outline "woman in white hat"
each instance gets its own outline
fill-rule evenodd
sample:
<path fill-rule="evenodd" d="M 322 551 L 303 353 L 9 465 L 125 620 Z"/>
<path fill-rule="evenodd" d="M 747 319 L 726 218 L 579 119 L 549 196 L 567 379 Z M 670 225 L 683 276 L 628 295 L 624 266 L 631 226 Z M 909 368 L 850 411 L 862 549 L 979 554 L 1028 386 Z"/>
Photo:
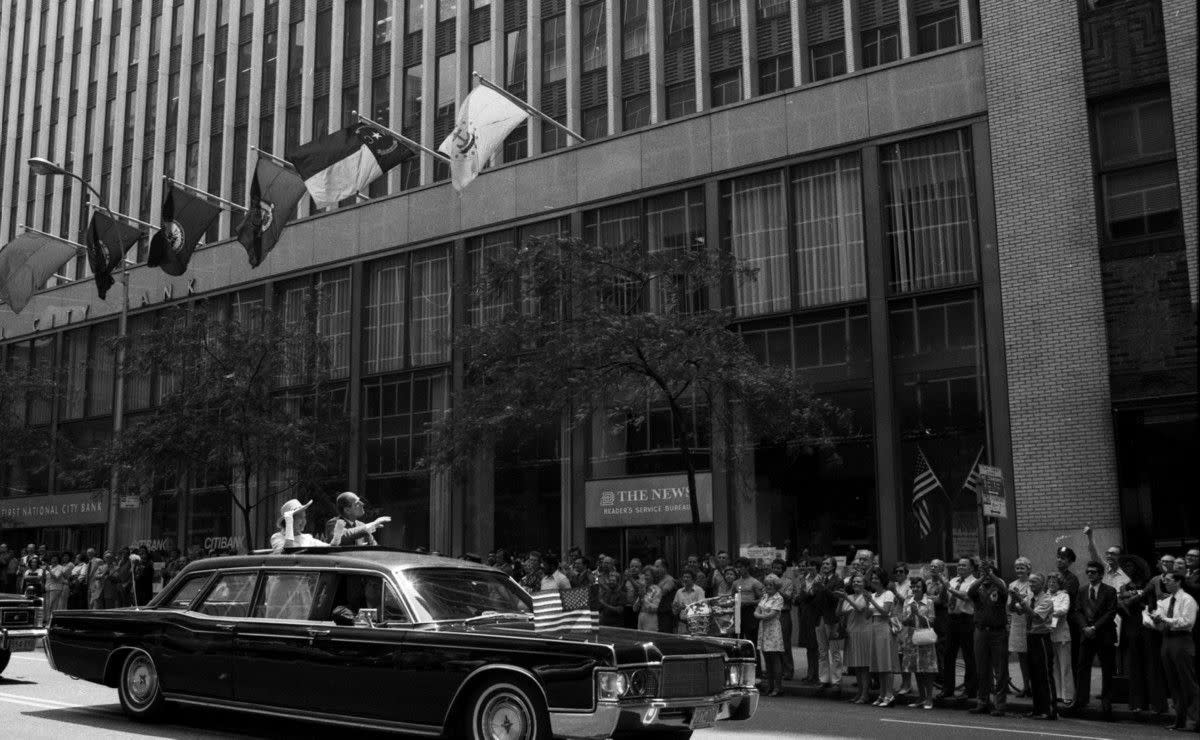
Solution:
<path fill-rule="evenodd" d="M 312 501 L 302 504 L 296 499 L 290 499 L 281 506 L 278 523 L 278 529 L 270 538 L 273 553 L 281 553 L 285 548 L 306 547 L 323 547 L 328 545 L 319 539 L 303 532 L 306 524 L 306 517 L 305 510 L 311 505 Z"/>

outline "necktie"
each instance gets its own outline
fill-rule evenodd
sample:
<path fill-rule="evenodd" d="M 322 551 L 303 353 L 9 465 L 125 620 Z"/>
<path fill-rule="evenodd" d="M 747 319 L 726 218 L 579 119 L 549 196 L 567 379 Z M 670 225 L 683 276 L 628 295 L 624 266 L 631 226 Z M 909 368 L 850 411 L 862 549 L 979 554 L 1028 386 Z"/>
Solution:
<path fill-rule="evenodd" d="M 1167 613 L 1167 618 L 1172 618 L 1175 604 L 1176 596 L 1172 595 L 1169 602 Z"/>

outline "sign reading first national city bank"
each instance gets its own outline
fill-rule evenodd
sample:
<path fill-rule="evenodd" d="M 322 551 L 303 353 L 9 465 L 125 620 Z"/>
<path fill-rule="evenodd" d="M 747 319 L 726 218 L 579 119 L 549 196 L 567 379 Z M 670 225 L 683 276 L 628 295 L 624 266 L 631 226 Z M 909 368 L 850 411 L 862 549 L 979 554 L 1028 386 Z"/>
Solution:
<path fill-rule="evenodd" d="M 667 475 L 593 480 L 587 481 L 585 489 L 586 507 L 586 526 L 592 528 L 607 527 L 648 526 L 692 523 L 692 517 L 686 474 Z M 696 490 L 700 522 L 713 522 L 711 472 L 696 473 Z"/>
<path fill-rule="evenodd" d="M 107 519 L 107 495 L 86 492 L 44 496 L 36 496 L 0 499 L 0 528 L 9 529 L 46 527 L 104 523 Z"/>

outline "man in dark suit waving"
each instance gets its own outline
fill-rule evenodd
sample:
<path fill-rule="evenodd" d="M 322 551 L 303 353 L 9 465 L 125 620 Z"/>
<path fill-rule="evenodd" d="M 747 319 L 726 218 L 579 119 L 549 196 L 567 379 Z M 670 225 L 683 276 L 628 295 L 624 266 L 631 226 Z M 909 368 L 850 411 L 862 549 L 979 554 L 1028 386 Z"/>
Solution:
<path fill-rule="evenodd" d="M 1077 598 L 1077 607 L 1074 617 L 1081 634 L 1079 653 L 1075 679 L 1076 691 L 1075 713 L 1080 713 L 1089 701 L 1091 672 L 1093 661 L 1099 656 L 1102 674 L 1101 701 L 1105 720 L 1112 721 L 1111 684 L 1115 660 L 1117 594 L 1115 589 L 1103 582 L 1104 565 L 1093 560 L 1086 567 L 1087 583 L 1081 586 Z"/>

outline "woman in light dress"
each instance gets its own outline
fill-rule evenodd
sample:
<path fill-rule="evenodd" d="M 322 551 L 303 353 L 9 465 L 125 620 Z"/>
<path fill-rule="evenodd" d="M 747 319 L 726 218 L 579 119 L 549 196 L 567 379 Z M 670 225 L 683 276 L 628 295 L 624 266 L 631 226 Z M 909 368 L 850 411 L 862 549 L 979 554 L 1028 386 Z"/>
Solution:
<path fill-rule="evenodd" d="M 637 627 L 639 630 L 659 632 L 658 611 L 662 597 L 662 590 L 658 584 L 659 578 L 659 571 L 653 566 L 646 566 L 642 572 L 642 594 L 634 607 L 638 612 L 638 620 Z"/>
<path fill-rule="evenodd" d="M 775 574 L 770 574 L 763 581 L 764 596 L 755 607 L 754 616 L 758 621 L 758 637 L 757 646 L 763 655 L 766 666 L 767 696 L 779 696 L 782 685 L 782 660 L 785 647 L 782 626 L 780 616 L 784 608 L 784 601 L 780 592 L 782 585 L 781 579 Z"/>
<path fill-rule="evenodd" d="M 1032 594 L 1029 580 L 1032 567 L 1031 561 L 1023 556 L 1017 558 L 1014 564 L 1014 571 L 1018 577 L 1009 584 L 1010 603 L 1009 610 L 1014 615 L 1009 621 L 1008 651 L 1017 657 L 1022 677 L 1022 691 L 1016 696 L 1023 697 L 1030 696 L 1030 674 L 1027 650 L 1027 619 L 1025 613 L 1019 612 L 1014 600 L 1018 599 L 1023 603 L 1028 603 Z"/>
<path fill-rule="evenodd" d="M 836 592 L 842 601 L 840 611 L 845 619 L 845 638 L 844 661 L 845 668 L 854 673 L 858 690 L 856 695 L 850 702 L 856 704 L 869 704 L 869 685 L 868 674 L 871 663 L 871 631 L 864 575 L 856 574 L 850 580 L 848 591 Z"/>
<path fill-rule="evenodd" d="M 867 573 L 867 597 L 870 626 L 870 658 L 869 669 L 879 683 L 879 695 L 873 705 L 881 707 L 891 707 L 895 701 L 893 686 L 894 674 L 899 671 L 899 648 L 896 633 L 893 629 L 893 612 L 896 596 L 894 592 L 888 588 L 889 580 L 885 570 L 876 566 Z"/>
<path fill-rule="evenodd" d="M 918 696 L 909 706 L 931 710 L 933 706 L 933 681 L 938 672 L 938 665 L 936 643 L 924 645 L 916 645 L 913 641 L 913 634 L 920 629 L 932 629 L 936 615 L 934 602 L 927 594 L 927 584 L 921 577 L 910 579 L 910 594 L 906 599 L 901 609 L 902 616 L 901 620 L 904 627 L 901 645 L 902 668 L 905 672 L 916 676 Z"/>
<path fill-rule="evenodd" d="M 56 611 L 67 608 L 70 584 L 70 578 L 73 566 L 69 552 L 62 552 L 58 562 L 53 562 L 51 557 L 51 563 L 46 570 L 45 585 L 45 599 L 44 603 L 45 615 L 47 619 Z"/>

